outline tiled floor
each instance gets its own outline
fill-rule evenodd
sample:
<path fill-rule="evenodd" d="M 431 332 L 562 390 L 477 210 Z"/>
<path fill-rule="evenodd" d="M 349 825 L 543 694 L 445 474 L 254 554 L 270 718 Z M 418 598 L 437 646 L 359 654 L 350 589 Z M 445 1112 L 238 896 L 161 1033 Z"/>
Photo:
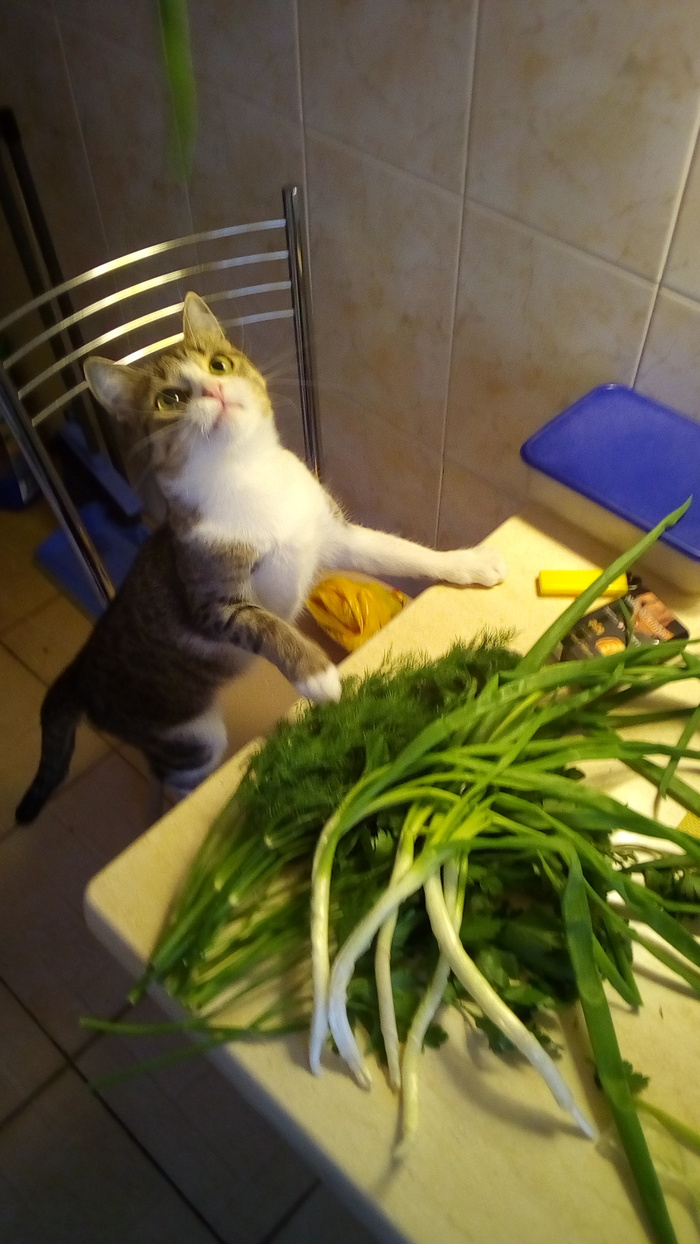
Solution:
<path fill-rule="evenodd" d="M 78 1025 L 81 1015 L 117 1016 L 122 1008 L 130 980 L 85 928 L 81 897 L 88 879 L 147 827 L 150 787 L 139 759 L 83 726 L 69 779 L 32 827 L 15 828 L 12 812 L 35 767 L 39 743 L 38 713 L 45 686 L 79 647 L 90 625 L 32 564 L 33 549 L 54 524 L 41 502 L 20 513 L 0 512 L 0 1238 L 4 1244 L 274 1244 L 369 1244 L 370 1238 L 306 1165 L 206 1062 L 193 1060 L 93 1092 L 88 1081 L 145 1057 L 144 1043 L 90 1034 Z M 266 728 L 291 702 L 294 694 L 277 672 L 261 662 L 226 700 L 233 749 Z"/>

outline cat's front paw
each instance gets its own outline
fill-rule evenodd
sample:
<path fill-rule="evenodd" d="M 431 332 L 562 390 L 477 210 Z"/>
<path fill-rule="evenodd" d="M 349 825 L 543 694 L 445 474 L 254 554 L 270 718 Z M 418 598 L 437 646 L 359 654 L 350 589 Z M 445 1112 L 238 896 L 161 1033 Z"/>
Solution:
<path fill-rule="evenodd" d="M 341 694 L 341 681 L 336 665 L 330 664 L 322 670 L 295 684 L 295 687 L 299 694 L 316 703 L 322 703 L 328 701 L 339 701 Z"/>
<path fill-rule="evenodd" d="M 451 551 L 445 555 L 446 559 L 444 577 L 447 582 L 462 585 L 476 584 L 489 587 L 500 583 L 506 576 L 507 568 L 504 558 L 497 550 L 488 546 L 480 546 L 475 548 Z"/>

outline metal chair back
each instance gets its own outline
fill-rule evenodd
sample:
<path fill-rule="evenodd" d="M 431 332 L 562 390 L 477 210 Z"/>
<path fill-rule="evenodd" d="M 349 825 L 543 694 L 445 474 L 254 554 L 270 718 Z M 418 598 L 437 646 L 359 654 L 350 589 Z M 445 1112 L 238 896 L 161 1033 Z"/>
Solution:
<path fill-rule="evenodd" d="M 120 447 L 106 417 L 93 401 L 81 370 L 85 357 L 99 352 L 123 363 L 136 363 L 180 340 L 183 299 L 189 288 L 202 294 L 230 335 L 257 333 L 257 326 L 292 320 L 305 457 L 310 468 L 320 475 L 321 459 L 311 333 L 312 317 L 301 198 L 297 186 L 284 188 L 282 217 L 206 231 L 146 247 L 89 270 L 46 291 L 0 322 L 0 334 L 7 333 L 22 342 L 0 363 L 0 417 L 4 417 L 38 483 L 103 603 L 112 598 L 115 589 L 80 515 L 50 457 L 38 430 L 61 420 L 68 410 L 77 415 L 90 451 L 106 455 L 112 465 L 120 466 Z M 244 337 L 242 347 L 255 358 Z"/>

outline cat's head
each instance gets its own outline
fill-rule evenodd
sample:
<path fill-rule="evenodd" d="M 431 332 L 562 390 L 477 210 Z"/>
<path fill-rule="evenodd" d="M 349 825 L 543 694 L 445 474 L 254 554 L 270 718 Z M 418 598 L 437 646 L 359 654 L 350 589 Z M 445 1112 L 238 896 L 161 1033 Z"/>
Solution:
<path fill-rule="evenodd" d="M 265 380 L 245 355 L 227 340 L 225 332 L 203 299 L 191 291 L 185 298 L 183 317 L 183 340 L 148 362 L 129 366 L 98 357 L 87 359 L 84 372 L 90 389 L 102 406 L 117 419 L 134 425 L 149 445 L 152 464 L 160 478 L 176 477 L 197 445 L 205 441 L 218 452 L 242 450 L 273 427 L 272 410 Z"/>

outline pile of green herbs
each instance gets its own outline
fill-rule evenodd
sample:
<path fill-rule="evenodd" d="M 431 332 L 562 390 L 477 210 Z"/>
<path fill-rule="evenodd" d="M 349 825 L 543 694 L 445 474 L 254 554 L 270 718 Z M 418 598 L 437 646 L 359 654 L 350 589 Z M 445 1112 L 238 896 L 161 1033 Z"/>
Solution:
<path fill-rule="evenodd" d="M 644 696 L 700 675 L 700 661 L 686 640 L 634 647 L 614 656 L 560 664 L 547 663 L 559 642 L 601 591 L 685 511 L 683 506 L 615 563 L 569 608 L 523 658 L 510 651 L 503 636 L 484 636 L 471 646 L 457 645 L 438 662 L 405 661 L 345 684 L 340 703 L 311 707 L 295 721 L 285 721 L 253 756 L 238 790 L 214 823 L 177 898 L 133 1002 L 155 981 L 184 1007 L 188 1017 L 161 1030 L 188 1029 L 205 1045 L 310 1026 L 310 1063 L 317 1073 L 329 1037 L 363 1086 L 371 1081 L 360 1041 L 379 1058 L 401 1095 L 404 1145 L 417 1123 L 417 1069 L 421 1049 L 444 1040 L 438 1008 L 452 1003 L 485 1031 L 494 1049 L 517 1049 L 537 1067 L 560 1104 L 589 1136 L 593 1132 L 555 1065 L 548 1018 L 577 999 L 582 1007 L 595 1065 L 655 1239 L 670 1244 L 676 1237 L 639 1118 L 637 1101 L 618 1045 L 604 983 L 633 1008 L 642 1004 L 633 968 L 633 943 L 640 943 L 700 994 L 700 948 L 687 921 L 700 913 L 700 842 L 628 807 L 584 781 L 580 763 L 614 759 L 631 768 L 694 813 L 700 813 L 700 796 L 674 772 L 680 758 L 700 759 L 689 746 L 699 710 L 644 706 Z M 677 746 L 629 739 L 624 729 L 672 717 L 687 719 Z M 642 864 L 612 837 L 622 828 L 661 841 Z M 239 1027 L 225 1022 L 225 1009 L 242 1000 L 253 1006 L 254 1017 Z"/>

